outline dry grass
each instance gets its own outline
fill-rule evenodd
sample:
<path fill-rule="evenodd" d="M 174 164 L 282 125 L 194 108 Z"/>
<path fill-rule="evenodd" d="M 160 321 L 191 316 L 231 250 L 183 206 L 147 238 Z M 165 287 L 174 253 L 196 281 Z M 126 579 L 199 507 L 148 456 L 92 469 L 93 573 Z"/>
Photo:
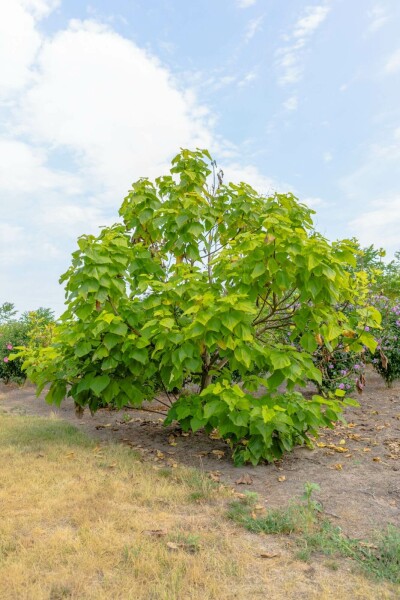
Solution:
<path fill-rule="evenodd" d="M 212 485 L 204 474 L 183 469 L 159 470 L 149 463 L 142 462 L 132 450 L 118 445 L 99 447 L 75 428 L 59 420 L 0 415 L 0 460 L 1 468 L 0 491 L 0 597 L 4 600 L 119 599 L 130 600 L 185 600 L 279 598 L 331 600 L 337 598 L 380 599 L 397 597 L 392 586 L 375 584 L 351 573 L 348 564 L 341 563 L 335 572 L 322 562 L 310 566 L 295 560 L 283 541 L 248 534 L 226 520 L 226 500 L 230 492 Z M 280 555 L 276 559 L 261 558 L 260 553 L 272 550 Z M 147 532 L 164 529 L 165 534 L 158 537 Z"/>

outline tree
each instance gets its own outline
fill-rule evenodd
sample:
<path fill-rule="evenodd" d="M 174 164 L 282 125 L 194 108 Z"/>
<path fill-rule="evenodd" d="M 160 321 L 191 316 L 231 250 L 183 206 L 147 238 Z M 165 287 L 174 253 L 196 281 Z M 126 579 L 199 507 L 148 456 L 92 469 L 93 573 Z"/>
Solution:
<path fill-rule="evenodd" d="M 6 323 L 7 323 L 14 319 L 14 318 L 17 313 L 17 311 L 14 304 L 9 302 L 4 302 L 0 307 L 0 325 Z"/>
<path fill-rule="evenodd" d="M 344 332 L 349 345 L 356 351 L 367 345 L 374 350 L 374 341 L 364 326 L 376 326 L 380 313 L 364 305 L 365 285 L 345 269 L 348 263 L 355 265 L 354 248 L 349 241 L 330 243 L 313 229 L 311 211 L 291 194 L 260 195 L 246 183 L 225 185 L 208 152 L 183 150 L 172 162 L 171 174 L 152 181 L 143 178 L 134 183 L 119 211 L 123 222 L 102 229 L 98 236 L 81 236 L 71 266 L 59 281 L 65 283 L 67 309 L 62 317 L 55 345 L 24 356 L 28 375 L 37 382 L 39 391 L 50 382 L 49 402 L 60 402 L 67 393 L 77 405 L 94 411 L 104 402 L 120 408 L 126 405 L 141 406 L 145 400 L 151 401 L 159 390 L 168 413 L 167 423 L 176 418 L 184 428 L 216 427 L 234 448 L 236 461 L 273 460 L 296 443 L 309 442 L 308 434 L 337 419 L 344 402 L 338 398 L 307 400 L 293 390 L 295 385 L 304 387 L 309 379 L 321 383 L 321 372 L 314 366 L 312 354 L 319 345 L 333 349 Z M 335 309 L 339 301 L 359 306 L 356 320 Z M 262 385 L 268 390 L 260 399 L 250 393 Z M 279 386 L 285 382 L 287 394 L 278 393 Z M 243 386 L 233 383 L 234 373 Z"/>

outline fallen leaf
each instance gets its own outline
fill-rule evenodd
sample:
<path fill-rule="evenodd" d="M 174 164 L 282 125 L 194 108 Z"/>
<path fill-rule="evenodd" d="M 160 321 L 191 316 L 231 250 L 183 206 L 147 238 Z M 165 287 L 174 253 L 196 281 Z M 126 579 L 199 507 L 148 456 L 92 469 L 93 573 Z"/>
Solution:
<path fill-rule="evenodd" d="M 177 446 L 177 442 L 175 441 L 175 437 L 171 434 L 168 438 L 168 444 L 171 446 Z"/>
<path fill-rule="evenodd" d="M 214 481 L 219 482 L 220 480 L 220 474 L 215 472 L 209 472 L 209 478 Z"/>
<path fill-rule="evenodd" d="M 162 459 L 164 458 L 164 453 L 158 450 L 157 449 L 156 454 L 157 458 Z"/>
<path fill-rule="evenodd" d="M 280 476 L 277 478 L 279 482 L 284 482 L 286 480 L 286 476 L 282 475 L 283 476 Z"/>
<path fill-rule="evenodd" d="M 366 448 L 363 449 L 364 452 L 371 452 L 371 449 L 366 447 Z"/>
<path fill-rule="evenodd" d="M 167 535 L 168 532 L 166 530 L 162 529 L 157 529 L 155 530 L 145 530 L 141 532 L 145 534 L 146 535 L 148 535 L 157 537 L 161 537 Z"/>
<path fill-rule="evenodd" d="M 357 426 L 356 425 L 355 423 L 348 423 L 347 427 L 349 428 L 353 428 Z"/>
<path fill-rule="evenodd" d="M 346 442 L 345 439 L 341 439 L 339 442 L 340 445 L 345 445 Z"/>
<path fill-rule="evenodd" d="M 342 464 L 338 463 L 334 465 L 334 469 L 337 470 L 341 470 L 343 469 Z"/>
<path fill-rule="evenodd" d="M 234 482 L 238 485 L 244 484 L 245 485 L 250 485 L 254 482 L 253 481 L 252 477 L 248 474 L 244 474 L 238 479 Z"/>
<path fill-rule="evenodd" d="M 270 553 L 264 552 L 260 554 L 261 559 L 262 558 L 270 559 L 281 556 L 277 553 Z"/>
<path fill-rule="evenodd" d="M 375 462 L 380 462 L 381 460 L 381 458 L 379 457 L 373 457 L 372 461 L 373 460 Z"/>
<path fill-rule="evenodd" d="M 170 550 L 176 551 L 179 550 L 179 545 L 177 543 L 171 542 L 167 542 L 166 547 Z"/>
<path fill-rule="evenodd" d="M 221 450 L 212 450 L 212 452 L 211 453 L 215 455 L 220 459 L 224 456 L 225 456 L 225 452 Z"/>
<path fill-rule="evenodd" d="M 111 422 L 106 424 L 100 424 L 95 427 L 97 430 L 105 428 L 108 428 L 112 426 Z"/>

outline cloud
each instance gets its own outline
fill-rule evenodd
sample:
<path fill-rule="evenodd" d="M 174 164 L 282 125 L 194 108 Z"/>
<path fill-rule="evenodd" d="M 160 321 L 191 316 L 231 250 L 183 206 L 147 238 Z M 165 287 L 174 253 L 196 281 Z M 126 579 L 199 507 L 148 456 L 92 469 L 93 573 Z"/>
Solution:
<path fill-rule="evenodd" d="M 358 216 L 348 223 L 348 229 L 355 235 L 360 238 L 363 244 L 373 244 L 385 247 L 389 253 L 399 249 L 400 213 L 400 196 L 398 182 L 393 176 L 397 169 L 400 159 L 400 127 L 394 130 L 390 139 L 374 143 L 370 145 L 363 163 L 360 167 L 340 181 L 340 186 L 346 195 L 348 203 L 355 204 L 354 208 L 358 211 Z"/>
<path fill-rule="evenodd" d="M 237 2 L 236 3 L 239 8 L 243 9 L 248 8 L 256 4 L 257 0 L 237 0 Z"/>
<path fill-rule="evenodd" d="M 330 6 L 326 3 L 321 5 L 309 6 L 305 8 L 303 16 L 296 21 L 291 32 L 285 36 L 286 41 L 290 43 L 276 50 L 276 64 L 279 74 L 278 80 L 281 85 L 293 84 L 297 82 L 301 79 L 304 68 L 304 55 L 311 37 L 325 20 L 330 10 Z"/>
<path fill-rule="evenodd" d="M 257 69 L 253 69 L 247 73 L 244 77 L 237 82 L 238 87 L 244 87 L 248 85 L 257 78 Z"/>
<path fill-rule="evenodd" d="M 327 151 L 323 154 L 323 158 L 324 162 L 331 162 L 333 160 L 333 156 L 331 152 Z"/>
<path fill-rule="evenodd" d="M 303 199 L 301 199 L 301 202 L 307 205 L 308 207 L 313 209 L 328 205 L 327 204 L 327 202 L 322 199 L 318 197 L 307 197 Z"/>
<path fill-rule="evenodd" d="M 284 108 L 289 111 L 293 111 L 297 110 L 298 104 L 298 99 L 296 95 L 293 95 L 286 100 L 283 105 Z"/>
<path fill-rule="evenodd" d="M 47 155 L 42 148 L 38 148 L 18 140 L 2 137 L 0 141 L 0 190 L 14 197 L 20 194 L 29 194 L 51 190 L 61 190 L 65 195 L 76 194 L 82 192 L 81 182 L 78 176 L 55 169 L 51 169 L 46 166 Z"/>
<path fill-rule="evenodd" d="M 356 218 L 350 222 L 350 226 L 353 230 L 360 241 L 362 245 L 368 245 L 372 243 L 376 246 L 386 248 L 393 252 L 399 249 L 400 213 L 400 195 L 387 198 L 379 199 L 371 203 L 369 209 L 363 212 Z"/>
<path fill-rule="evenodd" d="M 244 38 L 246 43 L 248 43 L 256 34 L 261 28 L 264 20 L 264 15 L 260 16 L 250 20 L 248 23 L 245 34 Z"/>
<path fill-rule="evenodd" d="M 369 21 L 368 32 L 373 33 L 379 29 L 389 20 L 389 16 L 387 13 L 387 9 L 380 4 L 376 4 L 372 9 L 367 12 L 367 14 Z"/>
<path fill-rule="evenodd" d="M 400 48 L 394 52 L 388 59 L 384 67 L 384 71 L 388 74 L 392 74 L 398 72 L 400 69 Z"/>
<path fill-rule="evenodd" d="M 212 137 L 207 124 L 207 110 L 198 104 L 190 91 L 180 91 L 168 72 L 154 57 L 106 27 L 93 22 L 74 21 L 68 29 L 59 33 L 53 38 L 44 42 L 37 63 L 37 79 L 27 92 L 16 115 L 21 133 L 30 135 L 38 143 L 67 148 L 74 153 L 86 176 L 111 188 L 122 195 L 134 178 L 157 172 L 168 157 L 180 146 L 210 146 Z"/>

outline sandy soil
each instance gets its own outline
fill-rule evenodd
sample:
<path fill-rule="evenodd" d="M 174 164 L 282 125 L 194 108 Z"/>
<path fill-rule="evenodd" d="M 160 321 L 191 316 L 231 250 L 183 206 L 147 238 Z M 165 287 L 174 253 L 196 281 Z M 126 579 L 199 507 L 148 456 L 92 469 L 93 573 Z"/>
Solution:
<path fill-rule="evenodd" d="M 305 481 L 318 483 L 322 489 L 316 496 L 331 519 L 348 534 L 357 537 L 364 537 L 374 530 L 392 523 L 400 527 L 400 384 L 388 390 L 378 376 L 372 372 L 368 375 L 366 390 L 359 399 L 361 407 L 348 409 L 346 413 L 347 425 L 338 425 L 335 430 L 323 430 L 314 451 L 300 447 L 277 463 L 267 465 L 235 467 L 230 458 L 229 449 L 223 441 L 211 438 L 203 432 L 187 435 L 174 426 L 164 427 L 158 414 L 129 410 L 116 411 L 100 410 L 93 418 L 87 410 L 81 419 L 77 419 L 72 401 L 66 400 L 59 409 L 45 403 L 43 396 L 36 399 L 34 388 L 28 384 L 22 387 L 0 385 L 0 410 L 13 413 L 45 416 L 54 413 L 99 439 L 99 443 L 118 442 L 126 444 L 142 454 L 144 460 L 169 468 L 182 464 L 203 469 L 213 478 L 242 492 L 246 489 L 259 493 L 268 508 L 281 506 L 302 493 Z"/>

